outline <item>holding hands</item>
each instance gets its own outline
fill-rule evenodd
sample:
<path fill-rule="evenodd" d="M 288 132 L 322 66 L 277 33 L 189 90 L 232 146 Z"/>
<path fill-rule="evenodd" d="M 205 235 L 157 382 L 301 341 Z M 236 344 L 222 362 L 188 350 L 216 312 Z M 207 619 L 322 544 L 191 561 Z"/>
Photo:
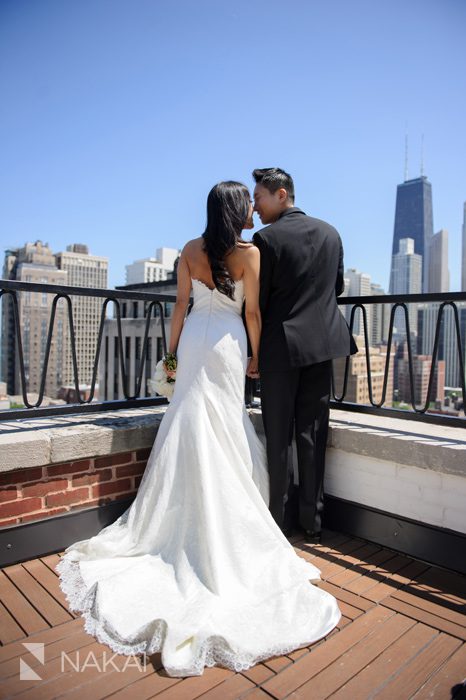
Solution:
<path fill-rule="evenodd" d="M 246 374 L 249 378 L 254 379 L 258 379 L 260 376 L 258 368 L 258 358 L 256 357 L 252 357 L 248 358 L 248 363 L 246 371 Z"/>

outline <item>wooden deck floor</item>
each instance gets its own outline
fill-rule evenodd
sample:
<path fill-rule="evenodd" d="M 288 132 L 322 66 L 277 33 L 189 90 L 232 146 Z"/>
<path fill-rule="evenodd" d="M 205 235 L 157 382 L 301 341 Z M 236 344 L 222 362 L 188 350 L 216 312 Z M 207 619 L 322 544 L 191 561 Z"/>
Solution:
<path fill-rule="evenodd" d="M 103 660 L 112 657 L 111 651 L 84 632 L 81 618 L 69 612 L 54 569 L 60 554 L 50 555 L 0 570 L 0 697 L 18 700 L 53 700 L 57 698 L 94 700 L 110 697 L 114 700 L 157 698 L 161 700 L 232 700 L 243 697 L 249 700 L 286 699 L 316 700 L 330 697 L 343 700 L 376 698 L 394 700 L 438 698 L 465 698 L 466 656 L 466 577 L 416 561 L 376 545 L 337 533 L 326 532 L 321 545 L 306 545 L 298 538 L 292 540 L 297 552 L 321 569 L 323 581 L 318 585 L 336 596 L 343 616 L 340 625 L 324 640 L 286 656 L 273 658 L 240 674 L 219 668 L 206 669 L 203 676 L 183 679 L 170 678 L 163 673 L 159 655 L 154 655 L 144 671 L 133 665 L 124 667 L 129 657 L 120 656 L 104 670 Z M 76 662 L 78 650 L 81 663 L 86 659 L 94 661 L 78 672 L 68 665 L 61 671 L 61 657 L 63 651 Z M 20 663 L 30 668 L 40 678 L 20 680 Z M 44 663 L 35 647 L 25 648 L 24 644 L 43 643 Z"/>

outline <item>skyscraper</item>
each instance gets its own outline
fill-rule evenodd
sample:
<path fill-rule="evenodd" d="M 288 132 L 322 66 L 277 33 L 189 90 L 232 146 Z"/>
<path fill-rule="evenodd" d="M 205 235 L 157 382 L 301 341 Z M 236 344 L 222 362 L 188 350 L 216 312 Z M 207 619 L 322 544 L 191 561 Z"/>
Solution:
<path fill-rule="evenodd" d="M 450 283 L 448 264 L 448 230 L 442 229 L 432 237 L 429 244 L 428 263 L 428 287 L 427 291 L 430 293 L 441 293 L 449 291 Z"/>
<path fill-rule="evenodd" d="M 398 253 L 400 240 L 406 238 L 414 239 L 414 253 L 422 257 L 422 292 L 428 291 L 428 259 L 429 243 L 433 233 L 432 194 L 432 185 L 424 175 L 416 179 L 408 180 L 397 186 L 396 206 L 392 252 L 392 257 Z M 391 274 L 390 281 L 390 293 L 395 293 L 393 286 L 393 278 Z"/>
<path fill-rule="evenodd" d="M 461 291 L 466 291 L 466 202 L 464 202 L 463 217 L 462 240 L 462 264 L 461 287 Z"/>
<path fill-rule="evenodd" d="M 404 238 L 399 240 L 399 251 L 392 256 L 391 282 L 392 288 L 392 293 L 402 295 L 420 293 L 422 288 L 422 258 L 420 254 L 415 253 L 415 241 L 411 238 Z M 411 332 L 417 332 L 417 310 L 416 305 L 410 304 L 408 309 L 410 328 Z M 401 326 L 404 328 L 404 321 Z"/>

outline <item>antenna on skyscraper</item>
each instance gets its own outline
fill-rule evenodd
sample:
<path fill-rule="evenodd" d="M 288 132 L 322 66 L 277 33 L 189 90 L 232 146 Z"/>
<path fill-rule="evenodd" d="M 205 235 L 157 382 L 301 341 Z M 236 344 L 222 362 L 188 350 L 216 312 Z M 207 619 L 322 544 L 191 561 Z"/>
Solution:
<path fill-rule="evenodd" d="M 406 123 L 405 142 L 405 157 L 404 178 L 405 183 L 408 179 L 408 140 L 407 125 Z"/>
<path fill-rule="evenodd" d="M 424 174 L 424 134 L 421 134 L 421 161 L 420 170 L 421 178 Z"/>

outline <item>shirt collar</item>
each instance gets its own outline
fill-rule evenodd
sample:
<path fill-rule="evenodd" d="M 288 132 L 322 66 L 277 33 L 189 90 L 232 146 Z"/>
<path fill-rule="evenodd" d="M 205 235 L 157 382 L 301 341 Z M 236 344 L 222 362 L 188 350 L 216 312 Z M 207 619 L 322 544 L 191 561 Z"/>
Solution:
<path fill-rule="evenodd" d="M 279 219 L 290 214 L 295 213 L 299 213 L 305 215 L 305 212 L 300 209 L 301 208 L 295 207 L 291 207 L 284 210 L 283 211 L 278 218 Z"/>

